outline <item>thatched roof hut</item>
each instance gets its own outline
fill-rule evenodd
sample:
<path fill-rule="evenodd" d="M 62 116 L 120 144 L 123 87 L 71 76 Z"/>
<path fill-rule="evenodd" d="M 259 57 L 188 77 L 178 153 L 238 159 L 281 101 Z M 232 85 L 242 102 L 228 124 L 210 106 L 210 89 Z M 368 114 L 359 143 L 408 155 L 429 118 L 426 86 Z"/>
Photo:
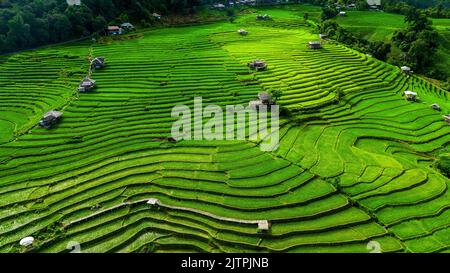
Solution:
<path fill-rule="evenodd" d="M 402 66 L 401 68 L 402 72 L 406 74 L 410 74 L 413 73 L 413 72 L 410 67 L 406 66 Z"/>
<path fill-rule="evenodd" d="M 86 77 L 80 82 L 78 90 L 80 92 L 86 92 L 90 91 L 95 87 L 96 81 L 89 78 L 90 77 Z"/>
<path fill-rule="evenodd" d="M 435 103 L 431 105 L 432 109 L 439 111 L 441 110 L 440 106 L 437 104 Z"/>
<path fill-rule="evenodd" d="M 255 60 L 255 61 L 248 63 L 248 66 L 252 69 L 257 71 L 261 70 L 265 70 L 267 68 L 267 64 L 263 61 L 259 60 Z"/>
<path fill-rule="evenodd" d="M 411 100 L 415 101 L 417 98 L 417 93 L 408 90 L 404 92 L 404 94 L 407 100 Z"/>
<path fill-rule="evenodd" d="M 258 222 L 258 230 L 264 232 L 268 231 L 270 229 L 270 225 L 269 221 L 265 220 L 262 220 Z"/>
<path fill-rule="evenodd" d="M 242 36 L 248 35 L 248 31 L 247 31 L 243 29 L 239 29 L 238 32 L 240 35 L 244 35 Z"/>
<path fill-rule="evenodd" d="M 104 67 L 105 65 L 105 58 L 103 57 L 98 57 L 94 58 L 91 62 L 91 67 L 96 69 L 100 69 Z"/>
<path fill-rule="evenodd" d="M 308 42 L 308 47 L 311 49 L 321 49 L 322 47 L 322 45 L 320 41 L 312 41 Z"/>
<path fill-rule="evenodd" d="M 39 121 L 39 126 L 48 129 L 50 128 L 60 120 L 62 116 L 62 113 L 58 111 L 53 110 L 44 114 L 43 118 Z"/>

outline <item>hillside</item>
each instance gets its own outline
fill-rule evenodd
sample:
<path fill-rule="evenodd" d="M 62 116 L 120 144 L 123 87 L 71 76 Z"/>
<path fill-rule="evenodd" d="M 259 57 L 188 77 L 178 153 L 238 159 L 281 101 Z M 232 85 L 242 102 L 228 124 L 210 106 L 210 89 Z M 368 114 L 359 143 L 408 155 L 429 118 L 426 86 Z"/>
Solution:
<path fill-rule="evenodd" d="M 383 252 L 448 252 L 450 248 L 450 202 L 449 181 L 432 166 L 438 155 L 449 151 L 450 127 L 441 116 L 450 113 L 450 94 L 417 77 L 406 77 L 400 69 L 335 43 L 326 42 L 321 50 L 308 50 L 306 42 L 317 39 L 318 34 L 303 22 L 303 13 L 298 10 L 264 9 L 273 17 L 273 21 L 256 22 L 254 13 L 240 15 L 234 23 L 224 22 L 185 27 L 150 29 L 117 40 L 105 39 L 97 43 L 83 42 L 20 53 L 2 58 L 0 62 L 0 128 L 2 132 L 0 148 L 0 252 L 20 252 L 19 239 L 31 235 L 36 238 L 34 252 L 65 252 L 73 242 L 80 243 L 82 252 L 369 252 L 368 242 L 377 241 Z M 203 96 L 203 102 L 223 106 L 230 104 L 248 104 L 258 93 L 277 89 L 284 91 L 279 103 L 293 112 L 292 116 L 281 120 L 280 147 L 271 153 L 261 151 L 256 141 L 182 141 L 174 143 L 166 141 L 172 125 L 171 110 L 175 105 L 184 104 L 192 107 L 194 96 Z M 93 72 L 98 87 L 93 93 L 76 93 L 77 84 L 88 71 L 88 56 L 105 56 L 107 68 Z M 52 109 L 61 109 L 65 117 L 57 127 L 49 130 L 34 126 L 43 114 Z M 247 62 L 263 58 L 268 64 L 268 70 L 256 72 L 248 69 Z M 416 91 L 421 99 L 417 102 L 407 102 L 401 94 L 408 89 Z M 269 220 L 271 225 L 269 233 L 260 233 L 253 221 Z M 155 197 L 163 204 L 156 209 L 145 202 Z M 242 27 L 250 34 L 242 37 L 235 32 Z M 429 106 L 437 102 L 443 110 L 439 113 Z M 342 90 L 343 98 L 336 100 L 336 89 Z"/>
<path fill-rule="evenodd" d="M 382 41 L 389 42 L 392 36 L 395 31 L 406 27 L 403 15 L 389 13 L 365 11 L 349 11 L 347 17 L 339 17 L 335 19 L 340 25 L 361 37 L 362 37 L 370 41 Z M 441 68 L 441 71 L 448 71 L 448 67 L 450 67 L 450 19 L 432 19 L 434 28 L 439 32 L 441 45 L 437 53 L 437 61 L 436 65 Z M 446 77 L 450 77 L 449 73 Z"/>

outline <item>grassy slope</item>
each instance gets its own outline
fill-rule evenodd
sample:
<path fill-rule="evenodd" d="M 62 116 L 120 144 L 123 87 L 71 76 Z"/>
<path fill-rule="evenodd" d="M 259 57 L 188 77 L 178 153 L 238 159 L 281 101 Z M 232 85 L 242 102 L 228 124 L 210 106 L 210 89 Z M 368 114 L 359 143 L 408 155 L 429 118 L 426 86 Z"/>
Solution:
<path fill-rule="evenodd" d="M 389 41 L 396 30 L 404 28 L 406 25 L 402 15 L 378 12 L 362 11 L 349 11 L 347 17 L 339 17 L 336 19 L 339 24 L 344 27 L 366 39 L 372 41 Z M 440 35 L 442 45 L 441 46 L 437 53 L 438 65 L 443 71 L 447 71 L 450 66 L 450 19 L 433 19 L 433 25 Z"/>
<path fill-rule="evenodd" d="M 42 57 L 7 61 L 3 65 L 17 68 L 3 72 L 2 85 L 15 74 L 17 85 L 10 87 L 11 92 L 0 94 L 1 102 L 16 101 L 29 104 L 31 109 L 37 109 L 35 96 L 25 97 L 21 94 L 35 90 L 21 87 L 32 78 L 42 78 L 51 83 L 59 83 L 56 73 L 44 74 L 45 69 L 29 71 L 30 77 L 19 69 L 24 66 L 49 67 L 43 57 L 59 58 L 67 53 L 85 57 L 90 50 L 108 59 L 108 67 L 93 74 L 99 86 L 94 93 L 81 94 L 64 109 L 64 119 L 58 127 L 49 131 L 37 127 L 11 143 L 0 145 L 0 252 L 20 251 L 17 241 L 28 235 L 38 237 L 37 244 L 47 241 L 38 251 L 47 252 L 63 252 L 70 241 L 80 242 L 84 252 L 121 252 L 140 251 L 144 245 L 158 251 L 221 252 L 367 252 L 367 243 L 372 240 L 378 241 L 383 251 L 447 251 L 450 245 L 446 231 L 450 222 L 446 212 L 450 204 L 448 181 L 430 167 L 434 154 L 449 143 L 450 127 L 442 121 L 441 114 L 450 112 L 450 97 L 418 78 L 406 79 L 399 69 L 339 45 L 328 43 L 320 52 L 306 48 L 307 41 L 318 38 L 304 24 L 299 10 L 265 10 L 274 17 L 274 21 L 256 22 L 253 14 L 242 15 L 235 23 L 217 23 L 191 27 L 150 30 L 137 39 L 91 45 L 79 44 L 62 48 L 43 49 L 29 54 Z M 192 97 L 201 95 L 206 103 L 225 104 L 245 104 L 261 90 L 283 89 L 282 105 L 292 109 L 314 106 L 322 106 L 308 113 L 296 115 L 297 123 L 282 122 L 280 148 L 274 153 L 262 153 L 255 143 L 219 141 L 187 141 L 171 144 L 158 140 L 170 133 L 172 107 L 178 104 L 192 105 Z M 144 205 L 117 209 L 68 228 L 61 235 L 58 226 L 92 213 L 90 208 L 97 203 L 106 209 L 128 200 L 138 200 L 155 196 L 166 204 L 198 209 L 224 217 L 272 220 L 271 234 L 259 235 L 255 226 L 230 223 L 183 211 L 153 210 Z M 258 57 L 269 63 L 268 71 L 257 73 L 247 70 L 246 63 Z M 420 103 L 407 103 L 400 94 L 406 89 L 417 90 L 421 99 Z M 26 115 L 31 120 L 37 120 L 43 111 L 54 107 L 49 96 L 45 106 Z M 346 95 L 339 103 L 332 104 L 334 87 L 340 87 Z M 79 62 L 65 62 L 66 69 L 86 68 L 81 57 Z M 443 109 L 442 113 L 434 112 L 428 105 L 438 102 Z M 235 31 L 243 26 L 250 33 L 245 37 L 239 36 Z M 56 91 L 62 93 L 69 87 L 56 85 Z M 82 136 L 82 142 L 72 142 L 74 136 Z M 47 88 L 38 86 L 35 92 L 43 93 Z"/>

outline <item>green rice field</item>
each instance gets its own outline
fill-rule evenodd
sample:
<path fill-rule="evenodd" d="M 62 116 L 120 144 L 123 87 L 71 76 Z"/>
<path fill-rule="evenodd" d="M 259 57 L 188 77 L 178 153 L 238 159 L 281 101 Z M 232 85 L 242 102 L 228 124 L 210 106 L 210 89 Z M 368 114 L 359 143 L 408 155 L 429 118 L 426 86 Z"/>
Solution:
<path fill-rule="evenodd" d="M 332 42 L 326 42 L 321 50 L 311 50 L 306 46 L 309 41 L 318 39 L 318 34 L 303 21 L 303 12 L 293 9 L 270 9 L 265 11 L 273 17 L 272 21 L 255 21 L 256 13 L 241 14 L 234 23 L 221 22 L 192 26 L 142 30 L 134 38 L 119 40 L 87 41 L 41 49 L 0 57 L 0 252 L 69 252 L 74 242 L 80 245 L 83 252 L 370 252 L 369 242 L 378 242 L 382 252 L 450 252 L 450 181 L 433 166 L 439 154 L 450 153 L 450 127 L 441 116 L 450 113 L 450 94 L 415 76 L 407 78 L 398 68 Z M 263 152 L 256 141 L 163 141 L 169 136 L 172 124 L 171 109 L 180 103 L 192 106 L 194 97 L 201 96 L 204 103 L 226 106 L 232 104 L 247 105 L 260 91 L 283 90 L 279 104 L 293 113 L 280 121 L 280 147 L 273 152 Z M 98 86 L 92 93 L 77 93 L 77 86 L 88 70 L 90 55 L 106 57 L 107 67 L 92 74 Z M 64 113 L 62 121 L 50 130 L 35 126 L 44 113 L 56 108 Z M 256 72 L 247 68 L 247 63 L 256 59 L 266 60 L 268 70 Z M 27 235 L 36 238 L 32 249 L 23 249 L 18 242 Z M 267 220 L 271 224 L 269 232 L 260 232 L 252 221 Z M 407 102 L 402 94 L 406 89 L 418 92 L 418 102 Z M 157 198 L 165 206 L 155 207 L 143 201 Z M 241 37 L 236 31 L 244 27 L 250 34 Z M 440 113 L 429 106 L 434 103 L 441 105 Z M 343 98 L 336 100 L 336 89 L 342 90 Z"/>
<path fill-rule="evenodd" d="M 370 41 L 380 41 L 389 42 L 391 39 L 395 31 L 406 28 L 403 15 L 382 12 L 368 11 L 348 11 L 346 17 L 338 17 L 336 20 L 341 26 L 361 37 Z M 450 19 L 431 19 L 433 24 L 434 29 L 438 30 L 440 45 L 436 54 L 436 66 L 440 68 L 443 71 L 449 71 L 448 67 L 450 66 Z"/>

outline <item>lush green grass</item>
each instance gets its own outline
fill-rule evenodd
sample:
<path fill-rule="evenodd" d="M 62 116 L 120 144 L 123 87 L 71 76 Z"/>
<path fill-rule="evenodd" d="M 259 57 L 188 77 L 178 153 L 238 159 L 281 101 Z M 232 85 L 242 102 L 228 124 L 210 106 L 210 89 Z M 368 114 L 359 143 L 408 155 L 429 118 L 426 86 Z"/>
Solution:
<path fill-rule="evenodd" d="M 370 41 L 381 41 L 388 42 L 391 40 L 393 33 L 397 30 L 405 28 L 406 24 L 402 15 L 381 12 L 361 11 L 349 11 L 347 17 L 339 17 L 335 20 L 342 26 L 359 36 Z M 432 19 L 433 27 L 439 32 L 441 45 L 437 53 L 436 59 L 438 60 L 436 66 L 440 68 L 441 71 L 447 71 L 450 64 L 450 19 Z"/>
<path fill-rule="evenodd" d="M 447 251 L 450 243 L 446 232 L 450 223 L 446 210 L 450 208 L 449 181 L 433 168 L 433 160 L 450 142 L 450 127 L 440 117 L 450 111 L 449 94 L 416 77 L 406 78 L 399 69 L 337 44 L 325 43 L 323 50 L 309 50 L 305 44 L 318 36 L 303 21 L 302 11 L 315 9 L 309 5 L 259 11 L 272 14 L 274 21 L 256 22 L 254 13 L 242 15 L 234 23 L 224 22 L 195 26 L 144 31 L 138 39 L 92 44 L 83 43 L 65 47 L 43 49 L 6 58 L 1 66 L 10 68 L 1 72 L 0 85 L 10 91 L 0 94 L 0 104 L 6 105 L 7 121 L 0 122 L 5 142 L 0 145 L 0 252 L 23 252 L 18 243 L 21 238 L 31 235 L 37 238 L 35 252 L 64 252 L 69 241 L 79 242 L 84 252 L 133 252 L 147 249 L 160 252 L 368 252 L 367 242 L 378 241 L 385 252 L 408 251 Z M 246 104 L 260 92 L 282 89 L 281 104 L 294 111 L 291 120 L 282 120 L 280 148 L 272 153 L 261 152 L 257 143 L 244 141 L 184 141 L 171 144 L 160 139 L 170 135 L 172 107 L 179 104 L 191 106 L 193 97 L 202 96 L 205 104 Z M 89 51 L 107 58 L 107 67 L 92 74 L 99 86 L 93 93 L 77 94 L 73 92 L 81 75 L 74 73 L 63 81 L 57 73 L 62 65 L 65 70 L 84 71 Z M 63 108 L 64 118 L 57 128 L 46 130 L 32 126 L 44 112 L 56 107 Z M 269 234 L 258 233 L 256 225 L 235 223 L 208 216 L 195 210 L 218 216 L 244 220 L 270 220 L 272 225 Z M 124 202 L 141 200 L 155 197 L 165 204 L 194 210 L 154 209 L 144 203 L 107 210 Z M 255 59 L 266 59 L 269 69 L 256 73 L 248 69 L 246 63 Z M 94 213 L 91 207 L 99 203 L 104 213 L 63 229 L 63 225 Z M 401 95 L 405 89 L 417 90 L 420 102 L 407 102 Z M 10 120 L 19 124 L 25 133 L 12 140 Z M 340 87 L 345 96 L 336 102 L 335 87 Z M 248 29 L 249 35 L 244 37 L 235 33 L 238 28 Z M 431 103 L 440 103 L 442 112 L 431 110 Z M 63 62 L 64 55 L 80 56 Z M 39 79 L 50 86 L 34 84 Z M 15 85 L 7 85 L 12 77 Z M 72 141 L 77 135 L 82 141 Z"/>
<path fill-rule="evenodd" d="M 368 40 L 375 41 L 389 41 L 395 31 L 406 27 L 406 24 L 402 15 L 381 12 L 363 11 L 348 11 L 346 17 L 337 17 L 336 20 L 341 26 L 355 33 Z"/>

